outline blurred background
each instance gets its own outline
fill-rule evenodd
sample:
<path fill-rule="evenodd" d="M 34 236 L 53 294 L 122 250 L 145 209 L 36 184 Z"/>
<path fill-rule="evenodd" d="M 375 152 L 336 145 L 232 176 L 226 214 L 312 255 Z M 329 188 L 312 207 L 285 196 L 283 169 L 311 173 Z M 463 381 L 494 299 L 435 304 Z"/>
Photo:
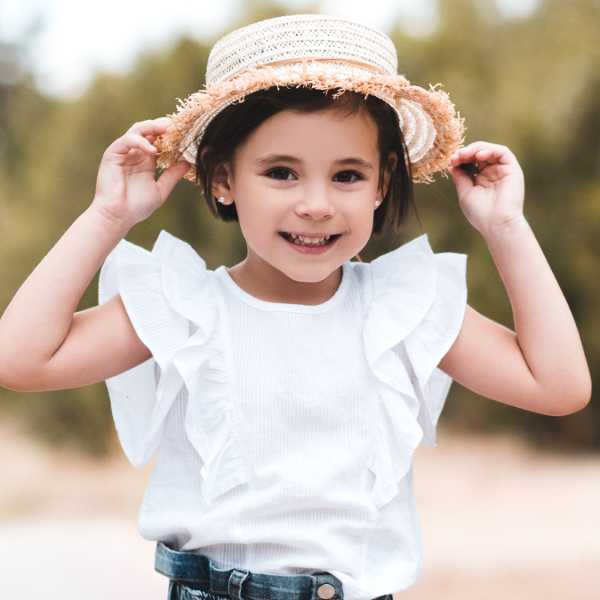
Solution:
<path fill-rule="evenodd" d="M 483 139 L 511 147 L 526 174 L 526 215 L 562 287 L 580 330 L 595 385 L 600 377 L 600 0 L 455 0 L 307 1 L 231 0 L 166 3 L 117 0 L 94 4 L 63 0 L 0 0 L 0 311 L 4 309 L 27 275 L 92 199 L 98 165 L 105 148 L 137 121 L 173 113 L 178 100 L 202 87 L 210 47 L 223 33 L 257 20 L 298 12 L 319 12 L 347 17 L 384 30 L 397 45 L 400 71 L 413 83 L 427 87 L 441 82 L 467 123 L 466 143 Z M 591 507 L 599 506 L 600 409 L 596 390 L 589 407 L 572 416 L 556 418 L 533 414 L 485 400 L 454 384 L 441 420 L 443 449 L 416 459 L 422 470 L 426 569 L 424 594 L 467 599 L 467 590 L 479 590 L 472 598 L 496 598 L 492 589 L 514 598 L 565 598 L 558 583 L 542 594 L 541 581 L 585 581 L 596 590 L 571 597 L 597 599 L 599 547 L 600 523 Z M 131 528 L 148 473 L 127 468 L 119 451 L 104 384 L 79 389 L 21 395 L 0 388 L 0 555 L 24 535 L 14 524 L 41 517 L 59 518 L 120 515 Z M 461 214 L 451 182 L 439 176 L 434 184 L 416 186 L 419 217 L 402 234 L 372 240 L 361 256 L 368 261 L 425 232 L 435 251 L 467 252 L 469 301 L 474 308 L 511 328 L 510 305 L 484 241 Z M 127 236 L 130 241 L 150 249 L 161 228 L 191 243 L 211 268 L 234 264 L 244 258 L 245 246 L 237 226 L 215 222 L 206 209 L 197 187 L 180 181 L 166 204 Z M 527 568 L 523 557 L 539 552 L 547 558 L 534 593 L 519 595 L 519 587 L 503 589 L 501 581 L 519 582 Z M 506 516 L 503 539 L 479 538 L 480 551 L 474 558 L 469 535 L 481 535 L 500 512 Z M 526 527 L 543 512 L 551 522 L 561 518 L 563 539 L 546 540 L 542 520 L 533 534 Z M 483 556 L 490 556 L 489 576 L 478 583 L 459 569 Z M 430 501 L 442 494 L 446 504 L 455 501 L 454 521 L 443 521 L 443 503 Z M 97 284 L 95 280 L 81 301 L 80 309 L 96 304 Z M 513 568 L 502 570 L 497 548 L 504 548 Z M 566 571 L 552 565 L 563 565 L 568 554 L 574 563 Z M 427 559 L 428 539 L 432 550 L 429 575 Z M 521 545 L 519 535 L 539 546 Z M 557 549 L 552 561 L 547 555 L 549 546 Z M 487 506 L 478 522 L 478 505 Z M 511 488 L 512 501 L 500 492 Z M 113 592 L 97 598 L 121 598 Z"/>

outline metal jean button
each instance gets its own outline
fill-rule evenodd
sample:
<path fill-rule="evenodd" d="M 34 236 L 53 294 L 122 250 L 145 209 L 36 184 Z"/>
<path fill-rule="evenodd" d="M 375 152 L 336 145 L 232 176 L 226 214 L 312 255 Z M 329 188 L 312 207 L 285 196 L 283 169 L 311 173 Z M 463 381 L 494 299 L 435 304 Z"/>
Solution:
<path fill-rule="evenodd" d="M 317 595 L 320 599 L 325 600 L 329 600 L 335 596 L 335 587 L 329 584 L 322 584 L 317 590 Z"/>

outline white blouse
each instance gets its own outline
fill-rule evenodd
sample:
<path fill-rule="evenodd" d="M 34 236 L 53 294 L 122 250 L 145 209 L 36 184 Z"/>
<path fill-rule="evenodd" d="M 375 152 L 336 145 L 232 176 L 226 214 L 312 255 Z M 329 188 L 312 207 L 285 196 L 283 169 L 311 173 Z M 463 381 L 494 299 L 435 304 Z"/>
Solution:
<path fill-rule="evenodd" d="M 190 246 L 163 231 L 151 253 L 123 240 L 107 259 L 100 277 L 100 303 L 120 293 L 134 328 L 154 357 L 145 363 L 107 381 L 120 442 L 131 463 L 139 467 L 158 454 L 140 514 L 139 530 L 146 539 L 163 541 L 175 549 L 207 554 L 218 568 L 282 574 L 328 572 L 341 579 L 346 600 L 366 600 L 409 588 L 421 574 L 421 538 L 413 491 L 411 460 L 418 443 L 434 446 L 435 427 L 452 380 L 436 367 L 460 331 L 466 305 L 465 256 L 453 254 L 433 254 L 424 235 L 369 264 L 345 263 L 340 287 L 329 301 L 317 306 L 268 303 L 252 297 L 235 284 L 223 266 L 212 273 Z"/>

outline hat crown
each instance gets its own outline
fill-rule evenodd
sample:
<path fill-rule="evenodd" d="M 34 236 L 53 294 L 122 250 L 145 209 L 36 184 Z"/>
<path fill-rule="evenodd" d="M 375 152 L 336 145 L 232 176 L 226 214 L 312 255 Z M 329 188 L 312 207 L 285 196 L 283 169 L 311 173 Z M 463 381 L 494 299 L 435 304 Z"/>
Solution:
<path fill-rule="evenodd" d="M 282 61 L 301 62 L 306 59 L 343 61 L 368 66 L 392 76 L 397 75 L 397 54 L 393 43 L 386 35 L 376 30 L 344 19 L 319 15 L 306 14 L 281 17 L 262 21 L 234 31 L 217 42 L 210 53 L 207 69 L 206 82 L 208 86 L 233 77 L 243 71 Z"/>

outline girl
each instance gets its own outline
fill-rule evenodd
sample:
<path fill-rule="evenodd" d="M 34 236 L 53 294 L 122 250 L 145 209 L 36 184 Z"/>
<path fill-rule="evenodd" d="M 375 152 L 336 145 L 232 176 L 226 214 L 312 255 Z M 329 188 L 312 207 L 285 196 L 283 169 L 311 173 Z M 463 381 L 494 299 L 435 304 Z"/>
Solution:
<path fill-rule="evenodd" d="M 459 149 L 463 130 L 445 93 L 414 87 L 396 73 L 396 52 L 390 40 L 379 32 L 335 18 L 305 15 L 265 21 L 229 34 L 214 47 L 209 63 L 207 91 L 192 95 L 173 118 L 138 123 L 108 148 L 100 166 L 95 199 L 22 286 L 0 322 L 0 384 L 16 390 L 41 390 L 80 386 L 107 379 L 117 428 L 125 452 L 136 467 L 158 455 L 140 516 L 141 535 L 158 541 L 156 568 L 171 578 L 170 598 L 240 598 L 279 600 L 366 600 L 406 589 L 416 581 L 421 568 L 420 535 L 412 488 L 411 456 L 418 443 L 434 444 L 435 426 L 452 378 L 489 398 L 545 414 L 561 415 L 581 409 L 590 397 L 590 379 L 578 334 L 567 304 L 522 213 L 524 177 L 509 149 L 481 142 Z M 412 205 L 411 178 L 422 180 L 449 166 L 465 216 L 483 234 L 505 284 L 513 306 L 516 334 L 492 322 L 466 306 L 464 256 L 433 255 L 424 236 L 369 264 L 349 263 L 373 233 L 403 223 Z M 219 219 L 239 221 L 248 246 L 247 259 L 232 268 L 210 272 L 188 245 L 162 232 L 151 254 L 122 240 L 129 229 L 160 206 L 183 175 L 201 182 L 211 210 Z M 99 307 L 75 314 L 79 298 L 102 263 Z M 155 182 L 156 158 L 166 170 Z"/>

